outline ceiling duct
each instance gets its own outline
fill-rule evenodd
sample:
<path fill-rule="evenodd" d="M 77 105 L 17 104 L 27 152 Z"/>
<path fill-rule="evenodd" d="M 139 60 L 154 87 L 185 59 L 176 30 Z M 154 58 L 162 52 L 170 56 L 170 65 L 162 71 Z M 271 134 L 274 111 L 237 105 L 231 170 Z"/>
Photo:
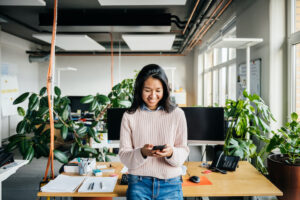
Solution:
<path fill-rule="evenodd" d="M 59 32 L 82 32 L 80 33 L 89 32 L 170 32 L 171 28 L 171 14 L 165 13 L 160 13 L 148 11 L 144 12 L 129 11 L 125 12 L 113 12 L 94 10 L 83 11 L 79 11 L 61 10 L 58 15 L 57 30 Z M 46 31 L 51 31 L 52 25 L 53 15 L 50 11 L 49 14 L 39 14 L 39 24 L 42 29 Z"/>

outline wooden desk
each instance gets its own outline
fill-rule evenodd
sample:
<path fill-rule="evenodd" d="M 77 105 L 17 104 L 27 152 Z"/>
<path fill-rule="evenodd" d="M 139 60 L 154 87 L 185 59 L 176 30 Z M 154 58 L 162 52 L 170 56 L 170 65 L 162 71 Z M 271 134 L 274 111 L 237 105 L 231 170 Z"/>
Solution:
<path fill-rule="evenodd" d="M 183 193 L 184 197 L 208 197 L 231 196 L 282 196 L 283 194 L 280 190 L 273 185 L 270 181 L 258 172 L 252 165 L 245 161 L 241 161 L 239 164 L 239 168 L 234 172 L 228 172 L 227 174 L 213 173 L 204 175 L 200 173 L 206 169 L 201 167 L 200 166 L 200 162 L 188 162 L 184 164 L 188 167 L 188 171 L 190 175 L 206 176 L 212 183 L 212 185 L 186 186 L 183 187 Z M 71 193 L 53 193 L 39 192 L 37 196 L 61 197 L 65 196 L 72 197 L 112 197 L 125 196 L 127 188 L 127 186 L 119 185 L 121 176 L 120 174 L 117 184 L 113 193 L 77 193 L 79 192 Z M 123 166 L 122 163 L 112 162 L 113 167 L 116 169 L 115 173 L 120 173 Z M 188 175 L 184 175 L 182 179 L 188 179 Z M 109 165 L 109 163 L 98 163 L 101 164 L 105 164 Z M 110 174 L 104 174 L 105 177 Z"/>

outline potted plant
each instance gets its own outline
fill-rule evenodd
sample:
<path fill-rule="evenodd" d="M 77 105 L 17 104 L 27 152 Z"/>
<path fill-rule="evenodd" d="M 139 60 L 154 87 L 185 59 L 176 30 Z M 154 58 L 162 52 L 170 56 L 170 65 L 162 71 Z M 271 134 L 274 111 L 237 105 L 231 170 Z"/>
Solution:
<path fill-rule="evenodd" d="M 269 178 L 279 189 L 283 191 L 283 196 L 277 199 L 292 200 L 300 200 L 300 124 L 298 120 L 298 115 L 295 113 L 291 113 L 291 121 L 287 123 L 276 132 L 272 131 L 273 135 L 270 140 L 267 146 L 267 152 L 271 152 L 278 147 L 280 154 L 273 154 L 269 155 L 267 160 L 268 166 Z"/>
<path fill-rule="evenodd" d="M 6 151 L 11 151 L 18 148 L 23 158 L 31 161 L 34 157 L 38 158 L 42 156 L 47 157 L 49 154 L 50 131 L 49 126 L 49 112 L 46 92 L 46 88 L 44 87 L 40 90 L 39 94 L 27 92 L 19 96 L 12 104 L 19 104 L 28 99 L 28 107 L 26 111 L 21 107 L 17 108 L 19 115 L 24 118 L 18 123 L 16 130 L 17 134 L 10 137 L 8 145 L 6 147 Z M 101 154 L 96 150 L 88 146 L 86 142 L 90 136 L 97 140 L 97 134 L 95 130 L 96 123 L 94 123 L 89 127 L 81 122 L 75 122 L 70 119 L 70 100 L 66 97 L 62 97 L 60 89 L 55 87 L 54 101 L 53 106 L 55 122 L 55 129 L 60 130 L 60 135 L 56 135 L 55 138 L 61 137 L 65 141 L 70 132 L 73 139 L 70 149 L 70 155 L 56 149 L 54 151 L 54 157 L 63 163 L 67 163 L 69 160 L 79 156 L 86 157 L 94 157 L 98 159 Z M 108 97 L 97 99 L 97 105 L 107 104 L 109 101 Z"/>
<path fill-rule="evenodd" d="M 108 97 L 102 94 L 90 95 L 82 98 L 80 102 L 90 104 L 90 110 L 94 115 L 94 120 L 92 124 L 88 126 L 81 122 L 76 122 L 70 119 L 70 100 L 66 97 L 61 96 L 61 90 L 57 87 L 54 88 L 54 102 L 53 106 L 55 123 L 56 134 L 56 143 L 59 138 L 63 141 L 67 139 L 67 135 L 71 133 L 72 143 L 69 149 L 69 154 L 66 153 L 57 149 L 54 150 L 54 155 L 57 160 L 63 163 L 66 163 L 70 160 L 76 157 L 95 157 L 99 161 L 109 161 L 108 155 L 115 155 L 110 153 L 107 148 L 99 149 L 90 148 L 89 144 L 90 138 L 97 142 L 101 142 L 99 138 L 100 133 L 99 128 L 100 124 L 104 121 L 107 109 L 110 107 L 127 107 L 131 105 L 133 85 L 135 79 L 126 79 L 114 86 Z M 28 107 L 26 111 L 21 107 L 17 108 L 19 115 L 24 118 L 17 124 L 17 134 L 9 137 L 9 142 L 6 146 L 6 151 L 12 151 L 17 148 L 20 152 L 23 158 L 31 161 L 34 157 L 38 158 L 42 156 L 47 158 L 49 154 L 50 131 L 49 126 L 49 111 L 46 91 L 46 87 L 43 87 L 38 94 L 31 92 L 26 92 L 20 95 L 12 104 L 20 104 L 28 99 Z"/>
<path fill-rule="evenodd" d="M 263 162 L 266 150 L 266 147 L 262 147 L 260 151 L 257 143 L 262 142 L 267 142 L 268 138 L 267 136 L 270 131 L 269 125 L 271 120 L 275 120 L 273 116 L 270 111 L 269 107 L 265 104 L 262 98 L 255 94 L 251 95 L 244 91 L 243 94 L 244 98 L 236 101 L 232 100 L 226 100 L 226 104 L 224 109 L 225 113 L 225 120 L 227 121 L 228 125 L 226 136 L 225 140 L 224 151 L 226 155 L 232 155 L 239 156 L 242 160 L 246 160 L 250 161 L 254 158 L 255 165 L 258 170 L 265 174 L 267 173 L 266 167 Z"/>
<path fill-rule="evenodd" d="M 131 106 L 133 95 L 133 91 L 134 83 L 135 79 L 124 79 L 123 81 L 115 85 L 112 90 L 108 95 L 108 97 L 97 94 L 96 96 L 90 95 L 86 96 L 81 99 L 81 103 L 86 104 L 90 104 L 90 111 L 94 116 L 94 121 L 96 125 L 96 130 L 103 138 L 107 138 L 106 117 L 106 113 L 107 109 L 111 108 L 126 108 Z M 103 148 L 98 148 L 99 153 L 103 155 L 99 161 L 108 161 L 111 159 L 106 155 L 115 155 L 107 151 L 109 150 L 105 147 Z M 99 141 L 96 141 L 94 137 L 91 137 L 89 142 L 91 147 L 95 142 L 103 142 L 102 138 L 99 139 L 99 137 L 95 138 Z M 97 104 L 97 99 L 99 99 L 102 98 L 109 103 L 100 105 Z"/>

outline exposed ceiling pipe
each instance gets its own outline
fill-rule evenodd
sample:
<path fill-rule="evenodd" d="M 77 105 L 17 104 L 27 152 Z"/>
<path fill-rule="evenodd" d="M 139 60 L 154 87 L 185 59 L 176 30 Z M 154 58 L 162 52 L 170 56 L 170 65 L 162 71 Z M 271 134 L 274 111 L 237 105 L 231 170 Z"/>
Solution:
<path fill-rule="evenodd" d="M 224 1 L 225 0 L 221 0 L 220 2 L 214 10 L 212 14 L 211 14 L 209 18 L 200 29 L 200 30 L 197 31 L 193 38 L 190 42 L 187 48 L 188 49 L 190 49 L 191 45 L 193 45 L 196 40 L 205 27 L 207 26 L 210 21 L 211 23 L 211 20 L 212 18 L 219 9 Z"/>
<path fill-rule="evenodd" d="M 216 18 L 211 22 L 213 23 L 210 23 L 206 29 L 197 39 L 195 43 L 191 46 L 191 49 L 194 48 L 194 47 L 203 37 L 206 33 L 211 27 L 219 17 L 225 10 L 230 4 L 232 1 L 233 0 L 229 0 L 226 4 L 217 15 Z"/>
<path fill-rule="evenodd" d="M 198 5 L 200 1 L 201 0 L 197 0 L 197 1 L 190 16 L 186 25 L 184 29 L 182 34 L 185 34 L 185 30 L 186 31 L 191 20 Z"/>
<path fill-rule="evenodd" d="M 205 1 L 203 1 L 199 4 L 202 4 L 199 6 L 202 10 L 195 21 L 199 21 L 196 23 L 194 23 L 191 29 L 188 33 L 188 34 L 185 38 L 178 52 L 178 53 L 182 53 L 186 46 L 190 40 L 192 38 L 199 27 L 201 23 L 204 16 L 208 14 L 206 13 L 211 9 L 214 4 L 216 0 L 210 0 L 209 2 L 209 6 L 208 6 L 203 9 L 202 8 L 201 6 L 203 5 Z"/>

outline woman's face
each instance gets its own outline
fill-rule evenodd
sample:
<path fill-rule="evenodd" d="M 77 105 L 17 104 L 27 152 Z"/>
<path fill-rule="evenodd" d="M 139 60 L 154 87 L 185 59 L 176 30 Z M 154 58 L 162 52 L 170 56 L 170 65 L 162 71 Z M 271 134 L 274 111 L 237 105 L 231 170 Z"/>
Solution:
<path fill-rule="evenodd" d="M 146 104 L 149 109 L 153 110 L 157 109 L 159 101 L 163 98 L 163 86 L 160 80 L 150 77 L 144 82 L 144 84 L 142 92 L 142 98 L 143 100 Z"/>

